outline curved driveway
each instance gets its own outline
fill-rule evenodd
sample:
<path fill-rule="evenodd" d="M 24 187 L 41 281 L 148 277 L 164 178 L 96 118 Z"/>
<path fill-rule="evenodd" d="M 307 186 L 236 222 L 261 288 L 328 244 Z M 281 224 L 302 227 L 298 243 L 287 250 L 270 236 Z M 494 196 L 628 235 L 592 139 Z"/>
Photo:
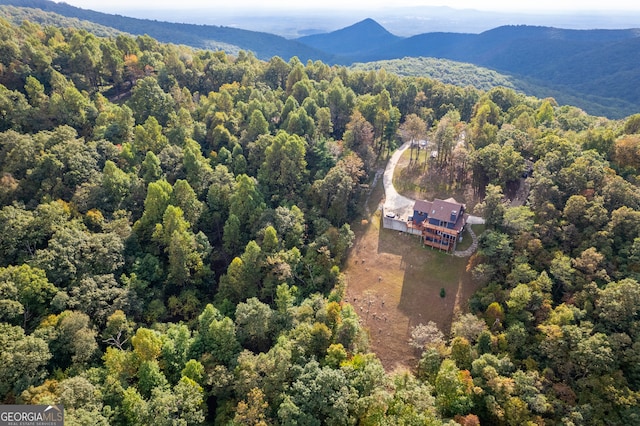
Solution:
<path fill-rule="evenodd" d="M 393 175 L 397 164 L 404 151 L 409 148 L 411 142 L 406 142 L 393 153 L 386 166 L 383 177 L 383 184 L 385 192 L 385 201 L 383 207 L 383 213 L 386 215 L 395 215 L 396 218 L 403 221 L 407 221 L 409 216 L 413 215 L 413 207 L 416 201 L 398 193 L 393 184 Z M 470 256 L 477 247 L 477 238 L 469 226 L 470 234 L 473 240 L 471 247 L 465 251 L 455 252 L 456 255 L 463 257 Z M 484 218 L 469 215 L 467 219 L 467 224 L 484 224 Z"/>
<path fill-rule="evenodd" d="M 416 201 L 399 194 L 396 190 L 393 184 L 393 176 L 395 168 L 404 151 L 410 146 L 410 142 L 407 142 L 395 151 L 389 160 L 386 166 L 383 177 L 383 183 L 385 194 L 384 211 L 385 215 L 394 214 L 400 219 L 405 220 L 413 214 L 413 207 Z"/>

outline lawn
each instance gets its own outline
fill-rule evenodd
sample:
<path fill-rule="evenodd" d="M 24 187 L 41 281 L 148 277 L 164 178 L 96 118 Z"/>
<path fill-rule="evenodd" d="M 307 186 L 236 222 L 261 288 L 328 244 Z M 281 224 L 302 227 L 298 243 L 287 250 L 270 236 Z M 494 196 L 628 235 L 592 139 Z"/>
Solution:
<path fill-rule="evenodd" d="M 371 191 L 361 202 L 361 216 L 351 225 L 356 237 L 343 269 L 347 279 L 347 301 L 355 307 L 363 324 L 369 330 L 371 350 L 376 353 L 388 371 L 399 369 L 413 369 L 417 364 L 416 353 L 408 344 L 411 328 L 419 324 L 434 321 L 445 335 L 449 334 L 452 321 L 457 313 L 466 311 L 468 298 L 478 289 L 465 269 L 469 259 L 456 257 L 422 245 L 419 237 L 382 228 L 380 206 L 383 202 L 384 192 L 381 173 L 376 183 L 371 182 Z M 438 184 L 424 186 L 423 180 L 428 176 L 421 171 L 408 171 L 409 154 L 407 150 L 399 162 L 394 175 L 394 184 L 399 191 L 410 197 L 427 199 L 455 197 L 459 202 L 470 202 L 463 191 L 451 193 L 438 192 Z M 462 250 L 471 244 L 471 236 L 466 232 L 458 248 Z M 474 231 L 478 235 L 483 231 L 484 225 L 474 225 Z M 445 296 L 441 297 L 441 289 L 444 289 Z"/>
<path fill-rule="evenodd" d="M 444 333 L 448 335 L 455 312 L 466 310 L 466 302 L 476 289 L 466 270 L 467 259 L 453 256 L 422 246 L 418 237 L 381 228 L 381 211 L 376 210 L 367 220 L 355 223 L 352 228 L 356 234 L 356 241 L 350 252 L 344 269 L 347 279 L 347 301 L 356 308 L 364 325 L 369 331 L 372 351 L 376 353 L 388 371 L 400 368 L 414 368 L 417 362 L 416 355 L 408 344 L 411 328 L 416 325 L 430 321 L 436 322 Z M 445 298 L 440 297 L 441 288 L 445 288 Z"/>

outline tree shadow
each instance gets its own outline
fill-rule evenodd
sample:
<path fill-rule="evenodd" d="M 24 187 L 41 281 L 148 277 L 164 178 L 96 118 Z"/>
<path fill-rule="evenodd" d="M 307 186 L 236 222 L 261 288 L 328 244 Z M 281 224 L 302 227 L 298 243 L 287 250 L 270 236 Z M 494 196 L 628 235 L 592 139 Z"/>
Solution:
<path fill-rule="evenodd" d="M 409 318 L 408 330 L 419 324 L 425 324 L 431 321 L 435 322 L 446 336 L 450 331 L 451 324 L 458 310 L 464 310 L 468 299 L 474 291 L 470 276 L 466 271 L 466 265 L 467 259 L 456 257 L 429 247 L 418 246 L 410 255 L 404 257 L 405 270 L 398 309 Z"/>

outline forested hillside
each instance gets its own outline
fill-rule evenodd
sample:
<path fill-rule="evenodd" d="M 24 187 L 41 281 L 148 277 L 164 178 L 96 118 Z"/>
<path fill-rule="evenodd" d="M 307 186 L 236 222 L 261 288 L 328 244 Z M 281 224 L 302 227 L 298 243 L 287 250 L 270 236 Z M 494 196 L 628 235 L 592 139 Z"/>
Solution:
<path fill-rule="evenodd" d="M 406 57 L 401 59 L 384 60 L 364 63 L 356 63 L 349 66 L 351 70 L 366 71 L 377 71 L 383 69 L 387 72 L 401 76 L 426 77 L 448 84 L 464 87 L 468 86 L 485 91 L 498 87 L 503 87 L 516 90 L 520 82 L 489 69 L 480 67 L 470 64 L 441 59 L 418 57 Z"/>
<path fill-rule="evenodd" d="M 225 49 L 229 47 L 233 50 L 243 49 L 252 52 L 261 59 L 267 59 L 273 56 L 277 55 L 287 59 L 293 56 L 306 59 L 328 60 L 329 55 L 292 40 L 272 34 L 230 27 L 211 25 L 198 25 L 186 23 L 174 23 L 145 19 L 139 19 L 118 15 L 108 14 L 75 7 L 63 2 L 55 2 L 48 0 L 0 0 L 0 5 L 11 5 L 20 8 L 36 9 L 109 27 L 128 33 L 138 35 L 148 35 L 160 41 L 177 44 L 183 44 L 197 48 L 214 49 Z"/>
<path fill-rule="evenodd" d="M 429 57 L 457 61 L 491 69 L 507 76 L 525 93 L 542 97 L 555 96 L 560 103 L 577 105 L 593 114 L 619 118 L 633 113 L 639 109 L 637 88 L 638 72 L 635 59 L 640 51 L 640 29 L 612 30 L 570 30 L 557 28 L 516 25 L 503 26 L 476 34 L 466 34 L 447 32 L 429 32 L 402 39 L 388 37 L 385 28 L 375 28 L 367 20 L 351 26 L 349 32 L 338 31 L 298 39 L 317 49 L 334 55 L 333 61 L 340 64 L 364 63 L 405 58 Z M 365 34 L 380 43 L 362 42 L 360 50 L 342 48 Z"/>
<path fill-rule="evenodd" d="M 383 71 L 354 71 L 321 63 L 274 57 L 265 62 L 242 50 L 237 56 L 161 43 L 148 36 L 99 38 L 85 30 L 0 21 L 0 403 L 64 404 L 66 424 L 367 425 L 436 424 L 636 424 L 639 418 L 640 378 L 640 189 L 640 114 L 617 122 L 593 117 L 574 107 L 558 107 L 554 100 L 529 98 L 502 87 L 487 92 L 447 85 L 422 77 L 402 77 Z M 450 329 L 414 340 L 421 362 L 409 370 L 388 372 L 368 349 L 368 333 L 344 296 L 346 283 L 341 268 L 355 237 L 348 223 L 361 218 L 359 207 L 375 172 L 403 139 L 410 136 L 430 138 L 440 152 L 433 167 L 454 185 L 469 185 L 485 197 L 481 207 L 488 226 L 467 268 L 482 287 Z M 518 184 L 529 160 L 534 164 L 527 204 L 514 208 L 503 202 L 503 194 Z"/>
<path fill-rule="evenodd" d="M 640 53 L 640 28 L 611 30 L 601 29 L 579 30 L 523 25 L 506 25 L 476 34 L 467 34 L 448 32 L 427 32 L 404 38 L 393 35 L 371 18 L 329 33 L 311 35 L 292 40 L 272 34 L 223 26 L 165 22 L 101 13 L 47 0 L 0 0 L 0 5 L 17 6 L 4 13 L 14 20 L 25 18 L 44 24 L 61 21 L 63 16 L 77 20 L 72 26 L 81 26 L 91 31 L 97 30 L 102 36 L 104 26 L 135 35 L 148 35 L 160 41 L 199 48 L 219 50 L 235 55 L 241 50 L 253 53 L 258 59 L 267 60 L 276 55 L 287 61 L 296 56 L 303 62 L 319 60 L 329 64 L 347 65 L 405 58 L 433 58 L 468 63 L 487 68 L 513 82 L 516 89 L 529 95 L 543 98 L 554 97 L 561 105 L 575 105 L 591 114 L 620 119 L 640 110 L 638 82 L 640 78 L 636 60 Z M 463 78 L 455 84 L 464 85 L 468 79 Z M 99 24 L 91 29 L 87 21 Z M 446 61 L 440 67 L 452 64 Z"/>

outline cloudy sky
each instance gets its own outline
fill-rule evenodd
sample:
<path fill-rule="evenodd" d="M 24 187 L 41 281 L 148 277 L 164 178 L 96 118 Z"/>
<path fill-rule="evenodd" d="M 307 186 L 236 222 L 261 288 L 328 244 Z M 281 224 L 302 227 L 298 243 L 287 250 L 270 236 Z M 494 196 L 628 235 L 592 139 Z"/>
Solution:
<path fill-rule="evenodd" d="M 254 9 L 273 9 L 278 8 L 301 9 L 331 9 L 335 10 L 346 9 L 368 9 L 385 7 L 420 6 L 448 6 L 454 8 L 499 11 L 520 11 L 524 12 L 559 11 L 612 11 L 629 10 L 640 11 L 640 3 L 627 0 L 526 0 L 505 2 L 504 0 L 452 0 L 448 1 L 436 0 L 395 0 L 391 2 L 387 0 L 323 0 L 312 3 L 301 0 L 270 0 L 266 2 L 262 0 L 235 0 L 231 2 L 215 0 L 182 0 L 178 2 L 174 0 L 111 0 L 107 2 L 103 0 L 63 0 L 68 4 L 87 9 L 97 10 L 156 9 L 160 8 L 171 9 L 181 8 L 234 9 L 249 8 Z"/>

